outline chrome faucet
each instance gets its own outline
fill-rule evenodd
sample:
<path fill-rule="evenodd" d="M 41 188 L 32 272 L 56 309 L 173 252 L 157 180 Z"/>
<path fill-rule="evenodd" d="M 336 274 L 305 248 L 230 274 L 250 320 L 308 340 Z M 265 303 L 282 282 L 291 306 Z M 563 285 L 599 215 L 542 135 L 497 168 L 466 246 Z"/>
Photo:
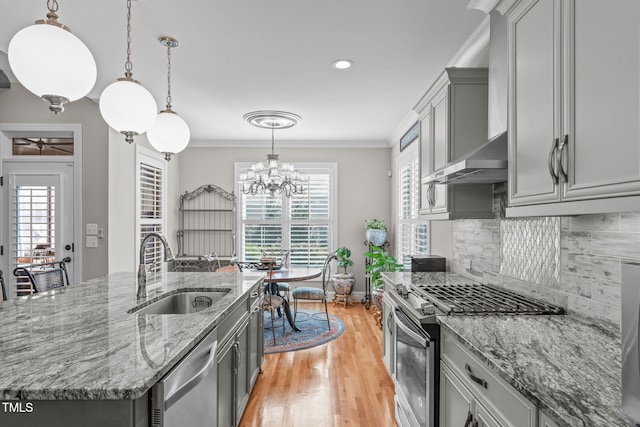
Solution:
<path fill-rule="evenodd" d="M 154 237 L 158 238 L 164 246 L 164 262 L 169 262 L 175 259 L 166 238 L 160 234 L 155 232 L 151 232 L 143 238 L 140 247 L 140 252 L 139 257 L 140 262 L 138 270 L 138 282 L 137 299 L 144 299 L 147 297 L 146 290 L 146 267 L 144 261 L 144 253 L 147 242 Z"/>

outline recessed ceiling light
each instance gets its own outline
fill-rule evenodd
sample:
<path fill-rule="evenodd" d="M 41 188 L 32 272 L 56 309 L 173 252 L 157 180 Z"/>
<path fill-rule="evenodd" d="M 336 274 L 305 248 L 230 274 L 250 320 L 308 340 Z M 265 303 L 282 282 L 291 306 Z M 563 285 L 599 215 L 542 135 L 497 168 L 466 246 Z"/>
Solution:
<path fill-rule="evenodd" d="M 346 59 L 341 59 L 333 62 L 332 64 L 332 68 L 341 70 L 350 68 L 353 64 L 353 61 Z"/>

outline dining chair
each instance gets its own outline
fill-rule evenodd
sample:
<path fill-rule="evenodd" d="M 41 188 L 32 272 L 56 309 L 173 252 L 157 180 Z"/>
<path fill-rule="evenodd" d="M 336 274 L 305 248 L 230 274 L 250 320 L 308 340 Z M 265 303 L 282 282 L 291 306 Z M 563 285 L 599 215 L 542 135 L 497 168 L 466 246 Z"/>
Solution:
<path fill-rule="evenodd" d="M 19 267 L 15 268 L 13 272 L 14 276 L 18 278 L 28 278 L 32 285 L 33 285 L 34 293 L 45 292 L 49 290 L 63 287 L 69 285 L 69 281 L 67 272 L 64 261 L 34 266 L 36 268 Z"/>
<path fill-rule="evenodd" d="M 289 268 L 290 262 L 291 250 L 262 250 L 262 256 L 267 257 L 271 256 L 276 258 L 276 264 L 281 266 L 283 268 Z M 289 283 L 277 282 L 278 291 L 288 302 L 290 299 L 290 295 L 291 287 Z"/>
<path fill-rule="evenodd" d="M 323 301 L 328 327 L 330 331 L 330 324 L 327 306 L 327 288 L 331 275 L 331 262 L 338 260 L 337 256 L 332 253 L 325 258 L 322 270 L 322 288 L 308 287 L 298 287 L 291 292 L 291 295 L 294 301 L 294 323 L 297 313 L 297 308 L 298 300 L 315 301 Z"/>
<path fill-rule="evenodd" d="M 283 298 L 279 296 L 267 292 L 264 296 L 263 305 L 263 311 L 269 311 L 271 320 L 271 328 L 273 339 L 274 346 L 277 345 L 275 331 L 274 318 L 277 311 L 283 307 Z M 282 320 L 282 324 L 283 336 L 285 329 L 285 316 L 281 315 L 280 316 Z"/>
<path fill-rule="evenodd" d="M 7 296 L 2 270 L 0 270 L 0 286 L 2 291 L 2 295 L 3 301 L 6 301 L 8 299 Z"/>

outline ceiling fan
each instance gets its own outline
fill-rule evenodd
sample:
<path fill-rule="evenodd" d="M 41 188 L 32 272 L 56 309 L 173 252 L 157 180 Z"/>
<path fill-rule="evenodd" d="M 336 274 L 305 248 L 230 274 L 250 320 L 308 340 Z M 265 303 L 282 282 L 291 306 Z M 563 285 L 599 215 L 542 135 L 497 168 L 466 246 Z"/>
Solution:
<path fill-rule="evenodd" d="M 29 154 L 34 150 L 38 150 L 39 155 L 74 155 L 73 147 L 74 143 L 73 138 L 38 138 L 16 137 L 11 140 L 13 140 L 14 154 Z"/>

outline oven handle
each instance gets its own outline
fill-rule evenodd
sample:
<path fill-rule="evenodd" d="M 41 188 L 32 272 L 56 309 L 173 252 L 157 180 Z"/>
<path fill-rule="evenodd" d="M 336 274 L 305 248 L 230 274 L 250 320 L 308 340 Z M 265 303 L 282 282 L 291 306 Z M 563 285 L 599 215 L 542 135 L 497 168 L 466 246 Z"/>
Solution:
<path fill-rule="evenodd" d="M 425 347 L 429 347 L 430 337 L 425 333 L 419 333 L 414 330 L 406 321 L 413 323 L 400 309 L 396 309 L 396 325 L 411 337 L 415 340 L 420 343 Z"/>

